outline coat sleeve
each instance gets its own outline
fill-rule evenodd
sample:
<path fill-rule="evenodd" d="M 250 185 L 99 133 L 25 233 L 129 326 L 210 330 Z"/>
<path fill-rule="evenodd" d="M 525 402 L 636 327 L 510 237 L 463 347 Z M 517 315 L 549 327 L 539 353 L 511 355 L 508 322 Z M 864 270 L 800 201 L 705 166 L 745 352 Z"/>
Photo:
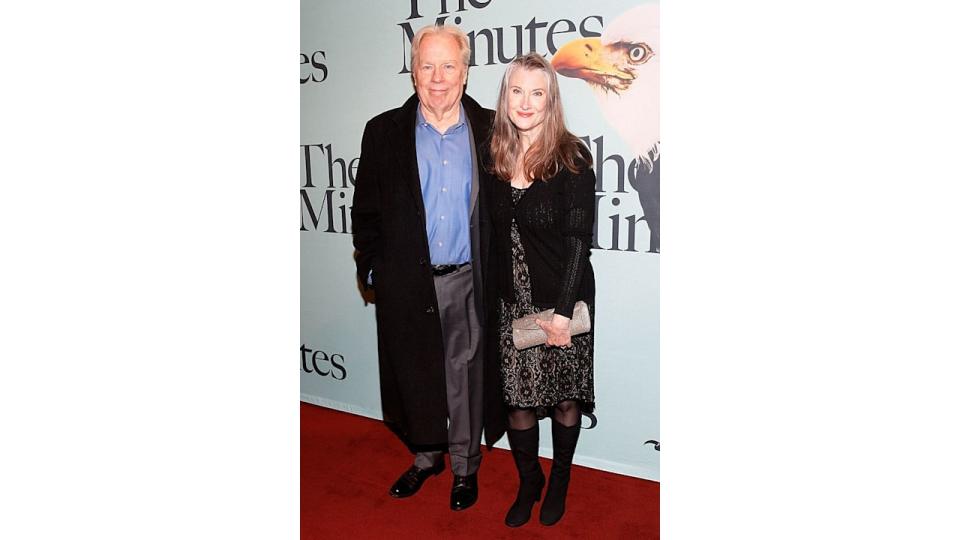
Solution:
<path fill-rule="evenodd" d="M 590 253 L 595 215 L 594 202 L 596 177 L 593 169 L 584 164 L 580 173 L 567 172 L 563 187 L 560 230 L 564 245 L 564 258 L 558 297 L 555 313 L 568 317 L 572 316 L 574 306 Z"/>
<path fill-rule="evenodd" d="M 365 289 L 371 288 L 368 278 L 374 268 L 379 267 L 381 238 L 380 179 L 377 175 L 376 158 L 379 154 L 375 139 L 376 129 L 368 122 L 365 127 L 362 139 L 360 161 L 358 167 L 351 214 L 356 267 L 358 280 Z"/>

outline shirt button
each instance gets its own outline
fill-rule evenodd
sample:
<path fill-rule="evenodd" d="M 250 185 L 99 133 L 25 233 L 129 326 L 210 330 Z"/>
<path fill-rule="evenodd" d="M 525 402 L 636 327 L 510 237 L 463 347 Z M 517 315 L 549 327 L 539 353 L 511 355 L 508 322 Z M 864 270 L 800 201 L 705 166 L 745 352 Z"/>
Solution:
<path fill-rule="evenodd" d="M 445 216 L 440 216 L 441 221 L 442 220 L 445 220 Z"/>
<path fill-rule="evenodd" d="M 446 165 L 447 164 L 447 160 L 443 160 L 443 165 Z"/>
<path fill-rule="evenodd" d="M 442 192 L 446 192 L 447 190 L 447 188 L 443 187 L 442 190 Z"/>
<path fill-rule="evenodd" d="M 443 243 L 442 242 L 438 242 L 438 244 L 441 248 L 443 245 Z"/>

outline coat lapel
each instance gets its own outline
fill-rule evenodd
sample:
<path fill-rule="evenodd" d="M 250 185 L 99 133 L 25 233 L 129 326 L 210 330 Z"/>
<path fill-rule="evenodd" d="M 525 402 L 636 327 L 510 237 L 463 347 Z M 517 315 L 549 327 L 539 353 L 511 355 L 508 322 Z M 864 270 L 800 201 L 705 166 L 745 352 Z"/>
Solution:
<path fill-rule="evenodd" d="M 416 148 L 416 135 L 415 131 L 416 117 L 416 110 L 420 102 L 415 94 L 407 100 L 394 117 L 395 126 L 391 138 L 396 153 L 397 165 L 400 175 L 400 181 L 405 187 L 414 203 L 421 221 L 422 229 L 426 231 L 425 213 L 420 182 Z"/>
<path fill-rule="evenodd" d="M 470 202 L 470 216 L 476 208 L 479 190 L 479 177 L 485 161 L 481 152 L 490 127 L 488 116 L 475 100 L 464 93 L 462 101 L 467 118 L 468 127 L 471 133 L 471 152 L 473 160 Z"/>
<path fill-rule="evenodd" d="M 468 215 L 473 216 L 479 192 L 479 179 L 480 157 L 477 151 L 478 148 L 475 137 L 471 135 L 469 140 L 470 144 L 472 166 L 471 169 L 471 186 L 469 208 Z M 468 115 L 467 126 L 472 135 L 473 129 Z"/>

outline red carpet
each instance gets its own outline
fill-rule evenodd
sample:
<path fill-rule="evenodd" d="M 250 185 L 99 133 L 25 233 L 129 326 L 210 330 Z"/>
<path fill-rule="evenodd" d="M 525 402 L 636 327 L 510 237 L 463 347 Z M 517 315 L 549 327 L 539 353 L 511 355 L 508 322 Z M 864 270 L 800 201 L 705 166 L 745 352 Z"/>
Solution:
<path fill-rule="evenodd" d="M 392 499 L 388 493 L 389 487 L 412 462 L 412 456 L 395 435 L 378 421 L 301 402 L 301 539 L 372 539 L 469 538 L 486 539 L 509 538 L 538 539 L 576 538 L 581 539 L 659 539 L 659 483 L 573 465 L 565 516 L 559 523 L 549 528 L 538 522 L 539 503 L 528 523 L 516 529 L 505 527 L 503 519 L 516 494 L 517 474 L 509 450 L 483 450 L 483 462 L 478 474 L 479 498 L 476 504 L 465 511 L 454 512 L 449 509 L 449 494 L 452 481 L 449 464 L 441 475 L 430 478 L 416 495 L 405 499 Z M 551 460 L 540 458 L 546 473 Z M 542 429 L 541 436 L 549 436 L 548 430 Z"/>

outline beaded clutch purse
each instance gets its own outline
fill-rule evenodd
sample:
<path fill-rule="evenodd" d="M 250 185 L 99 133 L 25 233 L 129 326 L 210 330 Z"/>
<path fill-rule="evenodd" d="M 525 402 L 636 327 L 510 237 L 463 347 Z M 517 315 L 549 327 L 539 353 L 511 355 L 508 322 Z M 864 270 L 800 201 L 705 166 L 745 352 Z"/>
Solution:
<path fill-rule="evenodd" d="M 536 324 L 535 320 L 549 321 L 554 313 L 554 308 L 517 319 L 512 322 L 513 341 L 516 349 L 521 350 L 544 344 L 547 338 L 546 333 Z M 590 331 L 591 325 L 588 305 L 583 301 L 579 301 L 575 304 L 570 324 L 570 330 L 571 336 L 582 334 Z"/>

